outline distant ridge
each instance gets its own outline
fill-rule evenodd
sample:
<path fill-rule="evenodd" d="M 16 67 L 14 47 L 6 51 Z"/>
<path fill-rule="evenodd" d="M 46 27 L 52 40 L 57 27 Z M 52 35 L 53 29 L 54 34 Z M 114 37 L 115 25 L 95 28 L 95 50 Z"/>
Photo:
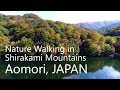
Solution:
<path fill-rule="evenodd" d="M 95 22 L 90 22 L 78 23 L 74 25 L 81 27 L 82 28 L 92 29 L 98 31 L 102 32 L 101 31 L 102 29 L 109 27 L 112 25 L 112 26 L 118 23 L 120 23 L 120 20 L 117 20 L 113 21 L 107 21 L 99 22 L 101 21 Z M 103 31 L 104 31 L 105 30 L 103 30 Z"/>

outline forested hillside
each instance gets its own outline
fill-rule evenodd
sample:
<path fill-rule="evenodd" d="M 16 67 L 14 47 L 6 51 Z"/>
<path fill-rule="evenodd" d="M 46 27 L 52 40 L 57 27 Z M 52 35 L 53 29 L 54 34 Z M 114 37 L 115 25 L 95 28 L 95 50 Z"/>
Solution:
<path fill-rule="evenodd" d="M 32 14 L 26 14 L 22 16 L 5 15 L 1 14 L 0 17 L 0 54 L 3 55 L 4 53 L 4 49 L 5 45 L 19 46 L 23 47 L 27 46 L 40 45 L 47 46 L 45 45 L 50 45 L 59 46 L 59 47 L 63 46 L 66 48 L 67 45 L 72 46 L 75 48 L 75 53 L 70 53 L 73 54 L 77 54 L 89 56 L 107 56 L 112 54 L 115 50 L 113 46 L 112 46 L 116 41 L 117 40 L 113 37 L 108 36 L 104 36 L 95 31 L 81 28 L 80 27 L 65 23 L 57 21 L 45 20 L 44 20 L 36 15 Z M 69 54 L 67 53 L 66 53 L 64 54 Z"/>
<path fill-rule="evenodd" d="M 104 33 L 109 31 L 110 30 L 120 26 L 120 22 L 106 26 L 102 27 L 103 28 L 98 29 L 99 32 Z M 113 36 L 114 36 L 114 35 L 113 34 Z"/>
<path fill-rule="evenodd" d="M 105 32 L 105 36 L 106 35 L 109 36 L 107 35 L 111 36 L 115 36 L 119 37 L 120 35 L 120 25 L 118 26 L 114 26 L 106 30 L 108 31 Z"/>

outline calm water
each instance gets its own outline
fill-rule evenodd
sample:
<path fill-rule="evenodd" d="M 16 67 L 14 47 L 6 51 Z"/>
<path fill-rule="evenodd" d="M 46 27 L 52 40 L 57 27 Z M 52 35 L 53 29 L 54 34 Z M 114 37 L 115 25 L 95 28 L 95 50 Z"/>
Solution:
<path fill-rule="evenodd" d="M 89 69 L 88 73 L 84 73 L 76 74 L 64 77 L 62 78 L 65 79 L 120 79 L 120 61 L 118 60 L 113 60 L 109 58 L 89 58 L 88 65 L 89 65 L 88 69 Z"/>
<path fill-rule="evenodd" d="M 8 64 L 2 63 L 0 61 L 0 78 L 3 79 L 120 79 L 120 60 L 115 60 L 108 58 L 87 58 L 87 61 L 83 63 L 83 64 L 87 63 L 88 65 L 88 72 L 86 75 L 85 73 L 75 74 L 70 75 L 69 73 L 67 74 L 61 74 L 63 73 L 56 74 L 52 75 L 54 74 L 45 75 L 35 74 L 37 75 L 31 74 L 20 74 L 16 75 L 12 74 L 4 74 L 4 72 L 6 68 L 6 65 Z M 22 66 L 26 65 L 35 66 L 33 65 L 37 66 L 39 66 L 42 64 L 37 62 L 35 63 L 36 62 L 32 63 L 20 63 L 16 62 L 15 64 L 15 62 L 10 64 L 13 66 L 17 66 L 15 65 Z M 51 62 L 50 62 L 46 64 L 46 66 L 49 70 L 50 72 L 52 69 L 52 67 L 50 67 L 54 64 Z M 69 64 L 75 64 L 73 63 L 79 64 L 78 62 L 73 62 Z M 61 63 L 64 64 L 65 64 L 65 62 Z M 58 62 L 57 64 L 59 64 Z"/>
<path fill-rule="evenodd" d="M 87 74 L 83 73 L 75 75 L 67 76 L 69 77 L 65 77 L 62 79 L 120 79 L 120 73 L 117 69 L 116 71 L 112 66 L 104 66 L 103 68 L 98 70 L 99 71 L 93 72 L 88 72 Z"/>

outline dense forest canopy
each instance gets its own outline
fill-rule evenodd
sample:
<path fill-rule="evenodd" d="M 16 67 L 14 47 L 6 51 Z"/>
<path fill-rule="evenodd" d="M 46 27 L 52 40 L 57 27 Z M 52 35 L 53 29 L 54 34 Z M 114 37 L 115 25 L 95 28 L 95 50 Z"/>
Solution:
<path fill-rule="evenodd" d="M 22 16 L 5 15 L 1 14 L 0 15 L 0 54 L 3 54 L 4 50 L 4 46 L 6 45 L 19 46 L 23 47 L 27 46 L 40 45 L 47 46 L 45 45 L 50 45 L 59 46 L 59 47 L 63 46 L 66 48 L 67 45 L 71 46 L 75 48 L 75 52 L 73 53 L 64 53 L 67 54 L 77 54 L 89 56 L 106 56 L 110 55 L 115 52 L 113 45 L 116 42 L 116 38 L 109 36 L 104 36 L 97 32 L 92 30 L 81 28 L 80 27 L 65 23 L 57 21 L 48 20 L 44 20 L 41 18 L 34 14 L 30 13 L 31 14 L 26 14 Z"/>
<path fill-rule="evenodd" d="M 110 36 L 118 36 L 119 38 L 120 34 L 120 26 L 114 26 L 110 28 L 105 32 L 106 37 L 107 36 L 109 35 Z"/>

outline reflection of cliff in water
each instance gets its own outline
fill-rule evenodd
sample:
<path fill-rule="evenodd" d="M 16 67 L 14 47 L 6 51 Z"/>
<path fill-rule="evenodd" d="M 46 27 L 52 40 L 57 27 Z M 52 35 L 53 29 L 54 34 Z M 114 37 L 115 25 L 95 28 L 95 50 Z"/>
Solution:
<path fill-rule="evenodd" d="M 92 73 L 93 72 L 88 72 L 87 74 L 83 73 L 69 76 L 68 77 L 64 77 L 64 79 L 120 79 L 120 72 L 116 70 L 111 66 L 106 66 L 101 69 L 97 71 Z"/>

